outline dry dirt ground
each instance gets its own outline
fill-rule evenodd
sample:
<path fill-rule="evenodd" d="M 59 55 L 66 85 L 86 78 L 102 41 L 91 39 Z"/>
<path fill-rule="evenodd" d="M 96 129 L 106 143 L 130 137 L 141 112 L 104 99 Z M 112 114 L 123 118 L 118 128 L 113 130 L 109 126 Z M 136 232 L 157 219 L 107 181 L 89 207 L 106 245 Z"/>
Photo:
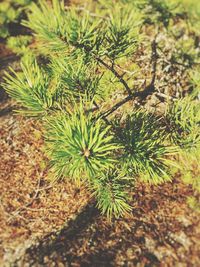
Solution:
<path fill-rule="evenodd" d="M 83 187 L 79 188 L 67 180 L 54 183 L 48 180 L 48 160 L 44 157 L 42 136 L 40 130 L 40 124 L 32 119 L 14 115 L 12 111 L 15 103 L 5 97 L 5 94 L 0 91 L 0 185 L 0 266 L 71 266 L 75 267 L 84 266 L 106 267 L 111 266 L 144 267 L 142 266 L 200 267 L 200 213 L 190 209 L 187 203 L 187 198 L 193 194 L 191 187 L 184 185 L 178 173 L 173 182 L 158 186 L 148 186 L 141 183 L 136 184 L 130 195 L 130 201 L 133 207 L 132 213 L 122 219 L 113 219 L 110 223 L 105 217 L 101 216 L 87 190 Z M 171 80 L 170 89 L 183 81 L 184 72 L 179 71 L 174 67 L 170 73 L 161 73 L 159 77 Z M 0 45 L 0 54 L 12 61 L 12 54 Z M 164 82 L 160 78 L 158 86 L 163 86 Z M 171 81 L 172 76 L 179 80 Z M 1 59 L 0 68 L 4 67 Z M 144 62 L 142 54 L 139 59 Z M 185 88 L 185 84 L 179 86 Z"/>
<path fill-rule="evenodd" d="M 42 152 L 42 141 L 35 121 L 29 119 L 25 119 L 8 114 L 0 118 L 0 151 L 1 155 L 0 168 L 0 190 L 1 194 L 0 203 L 0 240 L 1 244 L 0 253 L 1 257 L 5 262 L 14 256 L 18 257 L 21 249 L 30 243 L 37 237 L 41 237 L 61 227 L 65 220 L 77 212 L 83 206 L 87 203 L 88 197 L 84 189 L 80 191 L 69 182 L 62 181 L 54 185 L 46 179 L 45 159 Z"/>
<path fill-rule="evenodd" d="M 200 258 L 200 219 L 199 214 L 188 207 L 186 198 L 192 194 L 192 189 L 182 183 L 179 176 L 172 182 L 161 186 L 148 186 L 138 183 L 131 194 L 131 201 L 133 208 L 132 213 L 122 219 L 114 219 L 110 222 L 99 214 L 85 188 L 79 189 L 69 181 L 63 181 L 53 184 L 47 178 L 47 170 L 48 160 L 44 157 L 42 137 L 39 130 L 41 126 L 36 121 L 18 116 L 9 111 L 0 113 L 0 152 L 1 156 L 0 167 L 0 250 L 0 266 L 182 266 L 199 266 Z M 1 103 L 1 111 L 14 105 L 9 99 Z"/>

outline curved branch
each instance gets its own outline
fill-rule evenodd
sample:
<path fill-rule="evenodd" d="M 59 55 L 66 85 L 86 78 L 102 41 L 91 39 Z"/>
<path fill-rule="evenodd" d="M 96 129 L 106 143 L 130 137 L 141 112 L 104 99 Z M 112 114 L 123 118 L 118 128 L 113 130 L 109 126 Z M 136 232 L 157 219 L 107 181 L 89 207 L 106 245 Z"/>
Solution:
<path fill-rule="evenodd" d="M 118 79 L 120 83 L 122 83 L 126 90 L 129 95 L 133 94 L 132 93 L 132 92 L 126 81 L 123 79 L 122 75 L 119 74 L 114 68 L 114 67 L 109 65 L 100 58 L 99 57 L 95 57 L 95 58 L 98 62 L 104 66 L 114 74 Z"/>

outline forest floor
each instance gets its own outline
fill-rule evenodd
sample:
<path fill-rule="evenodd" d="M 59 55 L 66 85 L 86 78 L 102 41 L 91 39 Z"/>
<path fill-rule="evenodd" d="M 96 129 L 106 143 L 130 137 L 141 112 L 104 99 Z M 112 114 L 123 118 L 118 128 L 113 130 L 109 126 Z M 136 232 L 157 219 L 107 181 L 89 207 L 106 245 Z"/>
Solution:
<path fill-rule="evenodd" d="M 187 197 L 192 195 L 192 189 L 182 183 L 178 175 L 173 182 L 158 186 L 147 186 L 139 182 L 131 194 L 131 201 L 133 208 L 132 213 L 122 219 L 114 219 L 110 222 L 104 217 L 100 215 L 85 187 L 78 188 L 69 181 L 61 181 L 54 184 L 47 179 L 46 159 L 43 152 L 43 142 L 39 123 L 33 120 L 14 115 L 8 108 L 14 105 L 11 100 L 7 99 L 1 102 L 0 118 L 0 151 L 1 155 L 0 168 L 0 190 L 1 194 L 0 201 L 0 266 L 141 266 L 199 266 L 200 258 L 200 217 L 198 213 L 188 207 Z M 1 111 L 8 109 L 7 113 Z"/>
<path fill-rule="evenodd" d="M 131 213 L 123 218 L 114 219 L 110 222 L 98 212 L 94 202 L 85 187 L 78 188 L 68 180 L 64 180 L 54 183 L 48 179 L 48 160 L 44 157 L 43 142 L 39 123 L 32 119 L 14 115 L 13 110 L 16 104 L 0 91 L 0 174 L 0 266 L 89 266 L 101 267 L 105 266 L 161 266 L 200 267 L 200 214 L 189 207 L 186 199 L 194 194 L 191 187 L 183 183 L 178 173 L 173 181 L 159 186 L 153 186 L 137 183 L 130 194 L 130 202 L 133 208 Z M 12 60 L 12 54 L 0 45 L 0 53 L 2 57 L 0 64 L 2 69 L 8 60 Z"/>

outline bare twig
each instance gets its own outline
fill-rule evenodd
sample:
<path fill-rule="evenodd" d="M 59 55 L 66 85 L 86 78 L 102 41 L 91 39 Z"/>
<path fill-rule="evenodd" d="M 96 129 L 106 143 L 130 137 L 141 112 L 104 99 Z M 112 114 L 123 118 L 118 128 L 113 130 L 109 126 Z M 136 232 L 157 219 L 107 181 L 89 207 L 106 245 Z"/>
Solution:
<path fill-rule="evenodd" d="M 124 99 L 120 101 L 116 104 L 110 109 L 100 114 L 99 118 L 104 118 L 104 119 L 115 111 L 120 107 L 126 103 L 131 100 L 135 97 L 135 93 L 134 95 L 130 95 L 125 98 Z"/>
<path fill-rule="evenodd" d="M 95 59 L 101 64 L 113 73 L 118 79 L 120 83 L 122 83 L 128 94 L 131 95 L 132 93 L 132 92 L 126 81 L 123 79 L 123 75 L 125 74 L 121 75 L 114 69 L 114 66 L 111 66 L 109 65 L 104 61 L 100 58 L 96 56 Z"/>
<path fill-rule="evenodd" d="M 115 69 L 113 65 L 110 66 L 110 65 L 105 62 L 105 61 L 88 50 L 88 48 L 83 45 L 78 45 L 77 47 L 85 49 L 87 52 L 91 52 L 96 60 L 102 65 L 109 70 L 118 78 L 119 82 L 123 85 L 126 90 L 128 94 L 128 96 L 114 105 L 112 108 L 100 114 L 98 118 L 101 118 L 105 120 L 106 118 L 120 107 L 129 101 L 133 99 L 138 97 L 141 102 L 143 101 L 150 95 L 155 91 L 155 85 L 157 66 L 157 60 L 158 56 L 157 51 L 157 43 L 156 41 L 158 33 L 157 33 L 151 45 L 152 51 L 152 55 L 151 59 L 152 63 L 152 78 L 150 84 L 143 89 L 145 90 L 132 93 L 133 89 L 131 89 L 127 83 L 123 78 L 123 75 L 120 75 Z M 97 109 L 98 105 L 96 105 Z"/>
<path fill-rule="evenodd" d="M 111 114 L 115 111 L 120 107 L 131 100 L 132 100 L 135 98 L 139 98 L 140 101 L 144 101 L 147 97 L 148 96 L 152 94 L 155 90 L 156 71 L 157 69 L 157 57 L 158 59 L 157 50 L 157 45 L 156 38 L 157 40 L 157 35 L 156 35 L 153 41 L 151 46 L 152 48 L 152 55 L 151 59 L 152 63 L 152 78 L 150 83 L 148 86 L 147 85 L 143 91 L 139 91 L 134 93 L 132 93 L 132 91 L 127 84 L 125 80 L 121 79 L 123 80 L 121 81 L 124 85 L 126 89 L 126 85 L 127 86 L 129 90 L 126 90 L 129 92 L 129 96 L 128 96 L 119 102 L 115 104 L 112 108 L 104 112 L 100 115 L 101 118 L 105 118 Z M 105 65 L 105 61 L 101 64 Z M 111 71 L 116 75 L 115 72 L 114 73 L 112 69 Z"/>
<path fill-rule="evenodd" d="M 156 78 L 157 66 L 157 60 L 158 56 L 157 51 L 157 41 L 156 43 L 157 35 L 158 35 L 157 33 L 151 45 L 152 51 L 152 58 L 151 56 L 152 64 L 152 76 L 151 85 L 153 86 L 155 83 Z"/>

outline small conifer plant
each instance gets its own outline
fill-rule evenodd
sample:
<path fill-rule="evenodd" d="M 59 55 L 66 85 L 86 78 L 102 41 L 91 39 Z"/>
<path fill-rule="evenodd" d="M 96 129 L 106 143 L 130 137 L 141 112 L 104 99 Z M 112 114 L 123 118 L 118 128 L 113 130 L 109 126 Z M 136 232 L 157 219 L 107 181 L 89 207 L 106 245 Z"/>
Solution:
<path fill-rule="evenodd" d="M 180 4 L 178 0 L 150 0 L 132 1 L 126 0 L 114 1 L 110 0 L 86 1 L 80 6 L 65 6 L 63 1 L 54 0 L 50 3 L 42 0 L 37 4 L 32 4 L 27 14 L 28 19 L 22 23 L 32 31 L 34 40 L 33 49 L 29 49 L 23 57 L 21 64 L 21 72 L 12 70 L 5 75 L 4 86 L 9 95 L 17 101 L 20 107 L 17 112 L 41 120 L 44 130 L 46 153 L 49 159 L 49 172 L 54 179 L 69 179 L 79 184 L 84 182 L 95 196 L 100 210 L 110 218 L 113 216 L 118 217 L 130 211 L 131 207 L 128 202 L 129 197 L 128 193 L 137 179 L 151 184 L 160 184 L 172 180 L 171 170 L 174 168 L 176 156 L 183 151 L 190 153 L 200 148 L 200 115 L 198 82 L 195 83 L 191 77 L 198 76 L 199 48 L 198 29 L 188 26 L 193 20 L 198 21 L 199 17 L 193 8 L 186 13 L 184 4 Z M 159 65 L 166 45 L 163 35 L 175 44 L 170 51 L 170 63 L 173 68 L 184 70 L 186 82 L 190 89 L 185 93 L 176 87 L 171 91 L 162 91 L 161 86 L 163 73 L 158 75 L 159 69 L 165 67 Z M 190 49 L 185 49 L 181 54 L 177 47 L 183 39 L 194 46 Z M 157 96 L 163 108 L 158 105 L 147 105 L 152 96 Z M 143 49 L 149 54 L 141 64 L 140 56 L 145 53 Z M 177 32 L 176 23 L 182 24 L 183 32 Z M 147 72 L 142 71 L 144 66 L 148 66 Z M 182 36 L 188 36 L 188 40 Z"/>

